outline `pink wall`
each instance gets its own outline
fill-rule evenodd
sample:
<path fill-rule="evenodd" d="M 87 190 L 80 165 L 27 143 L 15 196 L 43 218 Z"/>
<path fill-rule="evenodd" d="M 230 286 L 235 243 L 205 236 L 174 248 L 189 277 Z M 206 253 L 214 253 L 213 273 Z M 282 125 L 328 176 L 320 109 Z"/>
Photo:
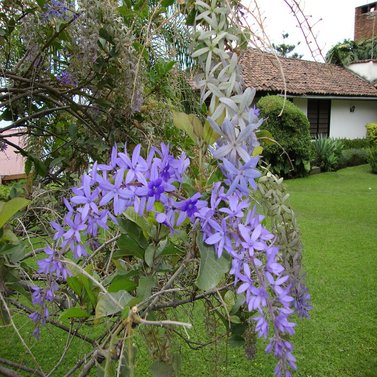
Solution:
<path fill-rule="evenodd" d="M 15 149 L 8 145 L 7 149 L 3 152 L 0 151 L 0 176 L 17 175 L 24 174 L 24 164 L 25 160 L 19 153 L 15 153 Z M 11 142 L 17 145 L 22 145 L 22 138 L 13 136 L 13 137 L 6 138 Z M 1 135 L 5 135 L 15 133 L 13 129 L 5 132 Z"/>

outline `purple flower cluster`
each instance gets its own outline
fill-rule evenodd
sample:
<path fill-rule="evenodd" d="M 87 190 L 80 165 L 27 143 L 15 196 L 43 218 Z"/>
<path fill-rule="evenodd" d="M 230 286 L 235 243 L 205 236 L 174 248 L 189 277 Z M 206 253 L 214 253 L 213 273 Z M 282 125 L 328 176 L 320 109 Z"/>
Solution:
<path fill-rule="evenodd" d="M 210 119 L 211 125 L 220 137 L 212 151 L 213 156 L 220 160 L 220 167 L 224 175 L 224 181 L 215 183 L 207 200 L 203 200 L 202 194 L 196 193 L 189 198 L 183 197 L 181 187 L 184 175 L 190 163 L 184 152 L 178 159 L 171 154 L 168 145 L 162 143 L 160 149 L 153 147 L 145 157 L 141 152 L 141 145 L 137 145 L 130 154 L 126 147 L 120 153 L 114 146 L 109 164 L 95 164 L 90 172 L 82 177 L 80 186 L 72 188 L 73 196 L 65 204 L 67 211 L 62 225 L 53 222 L 55 249 L 46 248 L 47 258 L 39 261 L 39 272 L 50 276 L 50 286 L 45 289 L 34 287 L 33 302 L 42 308 L 30 316 L 37 324 L 45 322 L 48 312 L 45 301 L 52 302 L 57 287 L 51 276 L 66 279 L 70 273 L 61 257 L 70 250 L 76 260 L 85 257 L 91 249 L 91 243 L 85 240 L 95 240 L 100 229 L 107 229 L 109 220 L 117 225 L 117 217 L 130 207 L 140 216 L 153 214 L 157 222 L 166 226 L 172 231 L 187 220 L 200 226 L 205 244 L 213 245 L 217 256 L 221 257 L 224 252 L 230 255 L 232 262 L 230 273 L 234 278 L 238 294 L 244 295 L 247 310 L 255 313 L 256 329 L 259 336 L 266 338 L 272 333 L 266 352 L 272 352 L 279 360 L 274 373 L 278 376 L 291 376 L 290 371 L 296 369 L 292 346 L 287 339 L 294 333 L 294 324 L 289 319 L 295 305 L 288 276 L 280 261 L 279 250 L 275 243 L 275 237 L 263 225 L 264 217 L 256 213 L 250 200 L 250 191 L 256 189 L 256 180 L 260 175 L 257 166 L 260 157 L 253 157 L 252 152 L 258 144 L 254 131 L 260 124 L 257 108 L 249 111 L 249 123 L 241 132 L 235 128 L 236 120 L 225 119 L 220 127 Z"/>
<path fill-rule="evenodd" d="M 250 155 L 255 147 L 259 145 L 255 137 L 255 130 L 259 125 L 258 110 L 254 108 L 249 111 L 250 123 L 240 131 L 236 127 L 237 119 L 226 119 L 220 127 L 210 119 L 210 125 L 221 136 L 212 152 L 213 156 L 221 161 L 220 166 L 225 177 L 224 182 L 226 186 L 219 182 L 214 184 L 209 204 L 199 209 L 196 216 L 200 221 L 204 242 L 214 246 L 217 256 L 220 257 L 224 251 L 231 256 L 232 264 L 230 274 L 234 276 L 235 285 L 239 285 L 236 293 L 245 295 L 245 301 L 248 311 L 257 313 L 254 318 L 258 335 L 267 339 L 270 325 L 273 335 L 265 351 L 272 352 L 279 360 L 274 373 L 278 376 L 290 376 L 290 370 L 296 370 L 295 359 L 292 353 L 292 345 L 288 342 L 287 337 L 293 334 L 295 324 L 288 320 L 292 313 L 293 299 L 288 281 L 289 277 L 280 262 L 278 247 L 274 245 L 275 237 L 262 224 L 264 217 L 257 214 L 249 199 L 250 191 L 257 188 L 255 180 L 260 174 L 256 166 L 260 158 Z"/>
<path fill-rule="evenodd" d="M 46 20 L 55 19 L 53 18 L 61 19 L 65 21 L 69 20 L 74 16 L 76 16 L 75 12 L 73 11 L 74 7 L 73 1 L 67 0 L 50 0 L 44 5 L 45 11 L 41 16 Z"/>
<path fill-rule="evenodd" d="M 78 84 L 78 83 L 73 76 L 69 71 L 64 70 L 58 75 L 56 77 L 60 84 L 67 86 L 77 86 Z"/>
<path fill-rule="evenodd" d="M 141 154 L 141 145 L 137 145 L 130 156 L 126 148 L 121 153 L 114 147 L 112 151 L 110 163 L 105 165 L 95 163 L 90 173 L 82 176 L 81 185 L 72 189 L 73 195 L 69 200 L 64 200 L 67 211 L 62 225 L 52 221 L 51 225 L 55 231 L 53 238 L 56 244 L 55 248 L 46 247 L 44 251 L 48 257 L 38 262 L 38 272 L 47 275 L 49 284 L 47 288 L 34 287 L 33 303 L 40 306 L 39 310 L 29 316 L 39 325 L 44 323 L 48 314 L 46 302 L 52 302 L 57 288 L 54 278 L 66 280 L 70 273 L 63 260 L 63 255 L 70 250 L 76 260 L 88 255 L 91 245 L 85 239 L 92 240 L 96 238 L 100 229 L 108 229 L 108 219 L 117 224 L 116 217 L 131 207 L 141 216 L 146 213 L 153 213 L 157 222 L 165 225 L 173 231 L 175 227 L 181 225 L 187 218 L 193 220 L 197 211 L 206 204 L 198 193 L 188 199 L 182 198 L 179 193 L 184 174 L 189 165 L 189 161 L 184 153 L 177 159 L 170 153 L 168 145 L 162 144 L 160 149 L 153 147 L 145 158 Z M 35 334 L 39 334 L 38 325 Z M 154 206 L 157 201 L 160 205 Z"/>

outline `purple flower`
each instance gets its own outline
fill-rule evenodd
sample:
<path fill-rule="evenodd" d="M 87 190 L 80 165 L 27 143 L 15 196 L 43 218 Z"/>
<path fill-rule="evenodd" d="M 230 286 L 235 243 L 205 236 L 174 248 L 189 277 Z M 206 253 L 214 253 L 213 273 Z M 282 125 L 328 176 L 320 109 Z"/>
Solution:
<path fill-rule="evenodd" d="M 105 194 L 100 201 L 101 206 L 105 205 L 113 200 L 114 215 L 118 215 L 123 213 L 130 204 L 134 196 L 134 194 L 123 182 L 125 170 L 122 168 L 116 172 L 114 181 L 113 185 L 108 179 L 101 178 L 99 185 Z"/>
<path fill-rule="evenodd" d="M 210 245 L 214 245 L 216 252 L 218 258 L 220 258 L 222 254 L 223 250 L 226 245 L 230 243 L 226 230 L 226 224 L 225 220 L 222 220 L 221 225 L 214 220 L 210 219 L 209 218 L 208 223 L 212 229 L 210 233 L 206 234 L 206 238 L 204 239 L 205 243 Z"/>
<path fill-rule="evenodd" d="M 206 201 L 200 200 L 199 199 L 201 196 L 200 192 L 195 194 L 190 198 L 181 202 L 175 204 L 176 208 L 181 211 L 178 218 L 176 225 L 178 226 L 182 224 L 184 220 L 188 217 L 191 221 L 193 220 L 194 216 L 198 211 L 199 209 L 204 207 L 207 204 Z"/>
<path fill-rule="evenodd" d="M 39 267 L 38 272 L 42 273 L 47 274 L 55 273 L 56 276 L 64 279 L 65 281 L 71 274 L 69 270 L 68 270 L 63 262 L 59 260 L 59 257 L 55 251 L 49 247 L 45 247 L 44 251 L 49 257 L 42 259 L 37 262 Z"/>
<path fill-rule="evenodd" d="M 234 191 L 238 190 L 244 194 L 248 195 L 250 191 L 250 187 L 256 190 L 257 188 L 255 181 L 256 178 L 260 177 L 260 172 L 255 168 L 259 160 L 259 157 L 251 157 L 246 164 L 242 164 L 238 162 L 239 167 L 233 164 L 228 160 L 224 158 L 222 165 L 222 169 L 227 179 L 227 182 L 230 187 L 229 188 L 228 194 L 232 194 Z"/>
<path fill-rule="evenodd" d="M 259 224 L 255 229 L 252 229 L 240 223 L 238 227 L 242 238 L 243 238 L 244 242 L 241 243 L 244 248 L 248 251 L 250 257 L 253 257 L 254 255 L 255 250 L 262 250 L 266 249 L 266 244 L 262 241 L 260 239 L 263 229 L 262 225 Z"/>
<path fill-rule="evenodd" d="M 78 84 L 77 80 L 75 80 L 73 75 L 69 72 L 67 71 L 63 71 L 56 77 L 60 84 L 68 86 L 71 86 L 76 87 Z"/>
<path fill-rule="evenodd" d="M 70 19 L 71 16 L 76 14 L 71 10 L 73 9 L 73 5 L 72 1 L 62 0 L 51 0 L 45 4 L 44 7 L 47 11 L 41 15 L 47 20 L 54 18 L 58 18 L 62 19 L 66 21 Z"/>
<path fill-rule="evenodd" d="M 152 211 L 153 207 L 155 201 L 166 200 L 165 192 L 166 193 L 175 191 L 175 187 L 168 182 L 164 181 L 159 175 L 159 161 L 154 161 L 151 168 L 150 181 L 143 179 L 142 187 L 138 187 L 135 191 L 136 195 L 144 199 L 137 203 L 135 211 L 140 214 L 144 211 L 145 201 L 146 199 L 146 211 Z"/>
<path fill-rule="evenodd" d="M 221 128 L 212 120 L 211 121 L 209 117 L 210 125 L 215 131 L 223 137 L 217 142 L 219 147 L 212 152 L 214 157 L 215 158 L 220 160 L 225 158 L 234 164 L 236 164 L 240 157 L 245 163 L 249 161 L 251 157 L 247 149 L 247 142 L 254 130 L 252 126 L 247 127 L 237 134 L 236 128 L 229 119 L 225 118 Z"/>
<path fill-rule="evenodd" d="M 127 153 L 119 153 L 119 160 L 118 164 L 128 170 L 126 176 L 125 183 L 128 184 L 132 181 L 136 179 L 140 181 L 144 179 L 144 175 L 148 170 L 148 166 L 146 161 L 140 155 L 141 144 L 139 144 L 134 148 L 131 159 Z"/>
<path fill-rule="evenodd" d="M 94 213 L 94 214 L 98 214 L 98 207 L 96 203 L 99 193 L 99 188 L 94 189 L 96 190 L 91 191 L 91 183 L 92 179 L 88 175 L 84 175 L 82 179 L 82 187 L 73 189 L 75 196 L 71 198 L 71 203 L 78 205 L 84 205 L 78 209 L 81 213 L 82 219 L 84 222 L 88 216 L 90 211 Z"/>

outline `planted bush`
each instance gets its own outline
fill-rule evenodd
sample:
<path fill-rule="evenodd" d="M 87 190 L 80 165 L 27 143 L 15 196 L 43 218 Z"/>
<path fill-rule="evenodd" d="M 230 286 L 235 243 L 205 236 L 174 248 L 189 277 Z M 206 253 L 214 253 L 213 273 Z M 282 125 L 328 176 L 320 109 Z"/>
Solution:
<path fill-rule="evenodd" d="M 373 146 L 375 147 L 371 147 L 369 151 L 368 161 L 371 167 L 372 172 L 376 174 L 377 174 L 377 146 Z"/>
<path fill-rule="evenodd" d="M 314 163 L 324 172 L 336 170 L 340 159 L 343 148 L 342 142 L 338 140 L 325 137 L 320 137 L 312 141 L 314 149 L 315 156 L 314 157 Z"/>
<path fill-rule="evenodd" d="M 366 125 L 367 131 L 367 137 L 370 149 L 369 150 L 369 154 L 368 161 L 371 167 L 372 172 L 377 174 L 377 123 L 369 123 Z"/>
<path fill-rule="evenodd" d="M 344 138 L 340 138 L 336 140 L 340 141 L 343 144 L 344 150 L 353 149 L 367 149 L 369 145 L 368 140 L 367 138 L 360 138 L 352 139 Z"/>
<path fill-rule="evenodd" d="M 368 150 L 363 148 L 352 148 L 350 149 L 344 149 L 341 153 L 341 155 L 339 159 L 338 166 L 340 168 L 342 168 L 350 166 L 355 166 L 365 164 L 369 163 L 368 162 Z"/>
<path fill-rule="evenodd" d="M 265 146 L 263 153 L 264 159 L 270 165 L 273 172 L 284 177 L 298 177 L 307 175 L 310 171 L 311 147 L 309 128 L 309 121 L 303 112 L 292 103 L 279 96 L 268 96 L 260 99 L 257 104 L 265 121 L 262 128 L 270 131 L 276 143 Z"/>

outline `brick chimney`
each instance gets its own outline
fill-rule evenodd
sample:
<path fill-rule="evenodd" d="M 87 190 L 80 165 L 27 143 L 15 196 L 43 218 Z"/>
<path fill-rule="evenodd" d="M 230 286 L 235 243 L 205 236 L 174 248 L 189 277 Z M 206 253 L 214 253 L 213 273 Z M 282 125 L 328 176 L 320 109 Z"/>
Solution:
<path fill-rule="evenodd" d="M 369 39 L 376 36 L 377 32 L 377 2 L 375 2 L 360 6 L 355 8 L 355 14 L 354 37 L 355 42 L 359 40 Z"/>

